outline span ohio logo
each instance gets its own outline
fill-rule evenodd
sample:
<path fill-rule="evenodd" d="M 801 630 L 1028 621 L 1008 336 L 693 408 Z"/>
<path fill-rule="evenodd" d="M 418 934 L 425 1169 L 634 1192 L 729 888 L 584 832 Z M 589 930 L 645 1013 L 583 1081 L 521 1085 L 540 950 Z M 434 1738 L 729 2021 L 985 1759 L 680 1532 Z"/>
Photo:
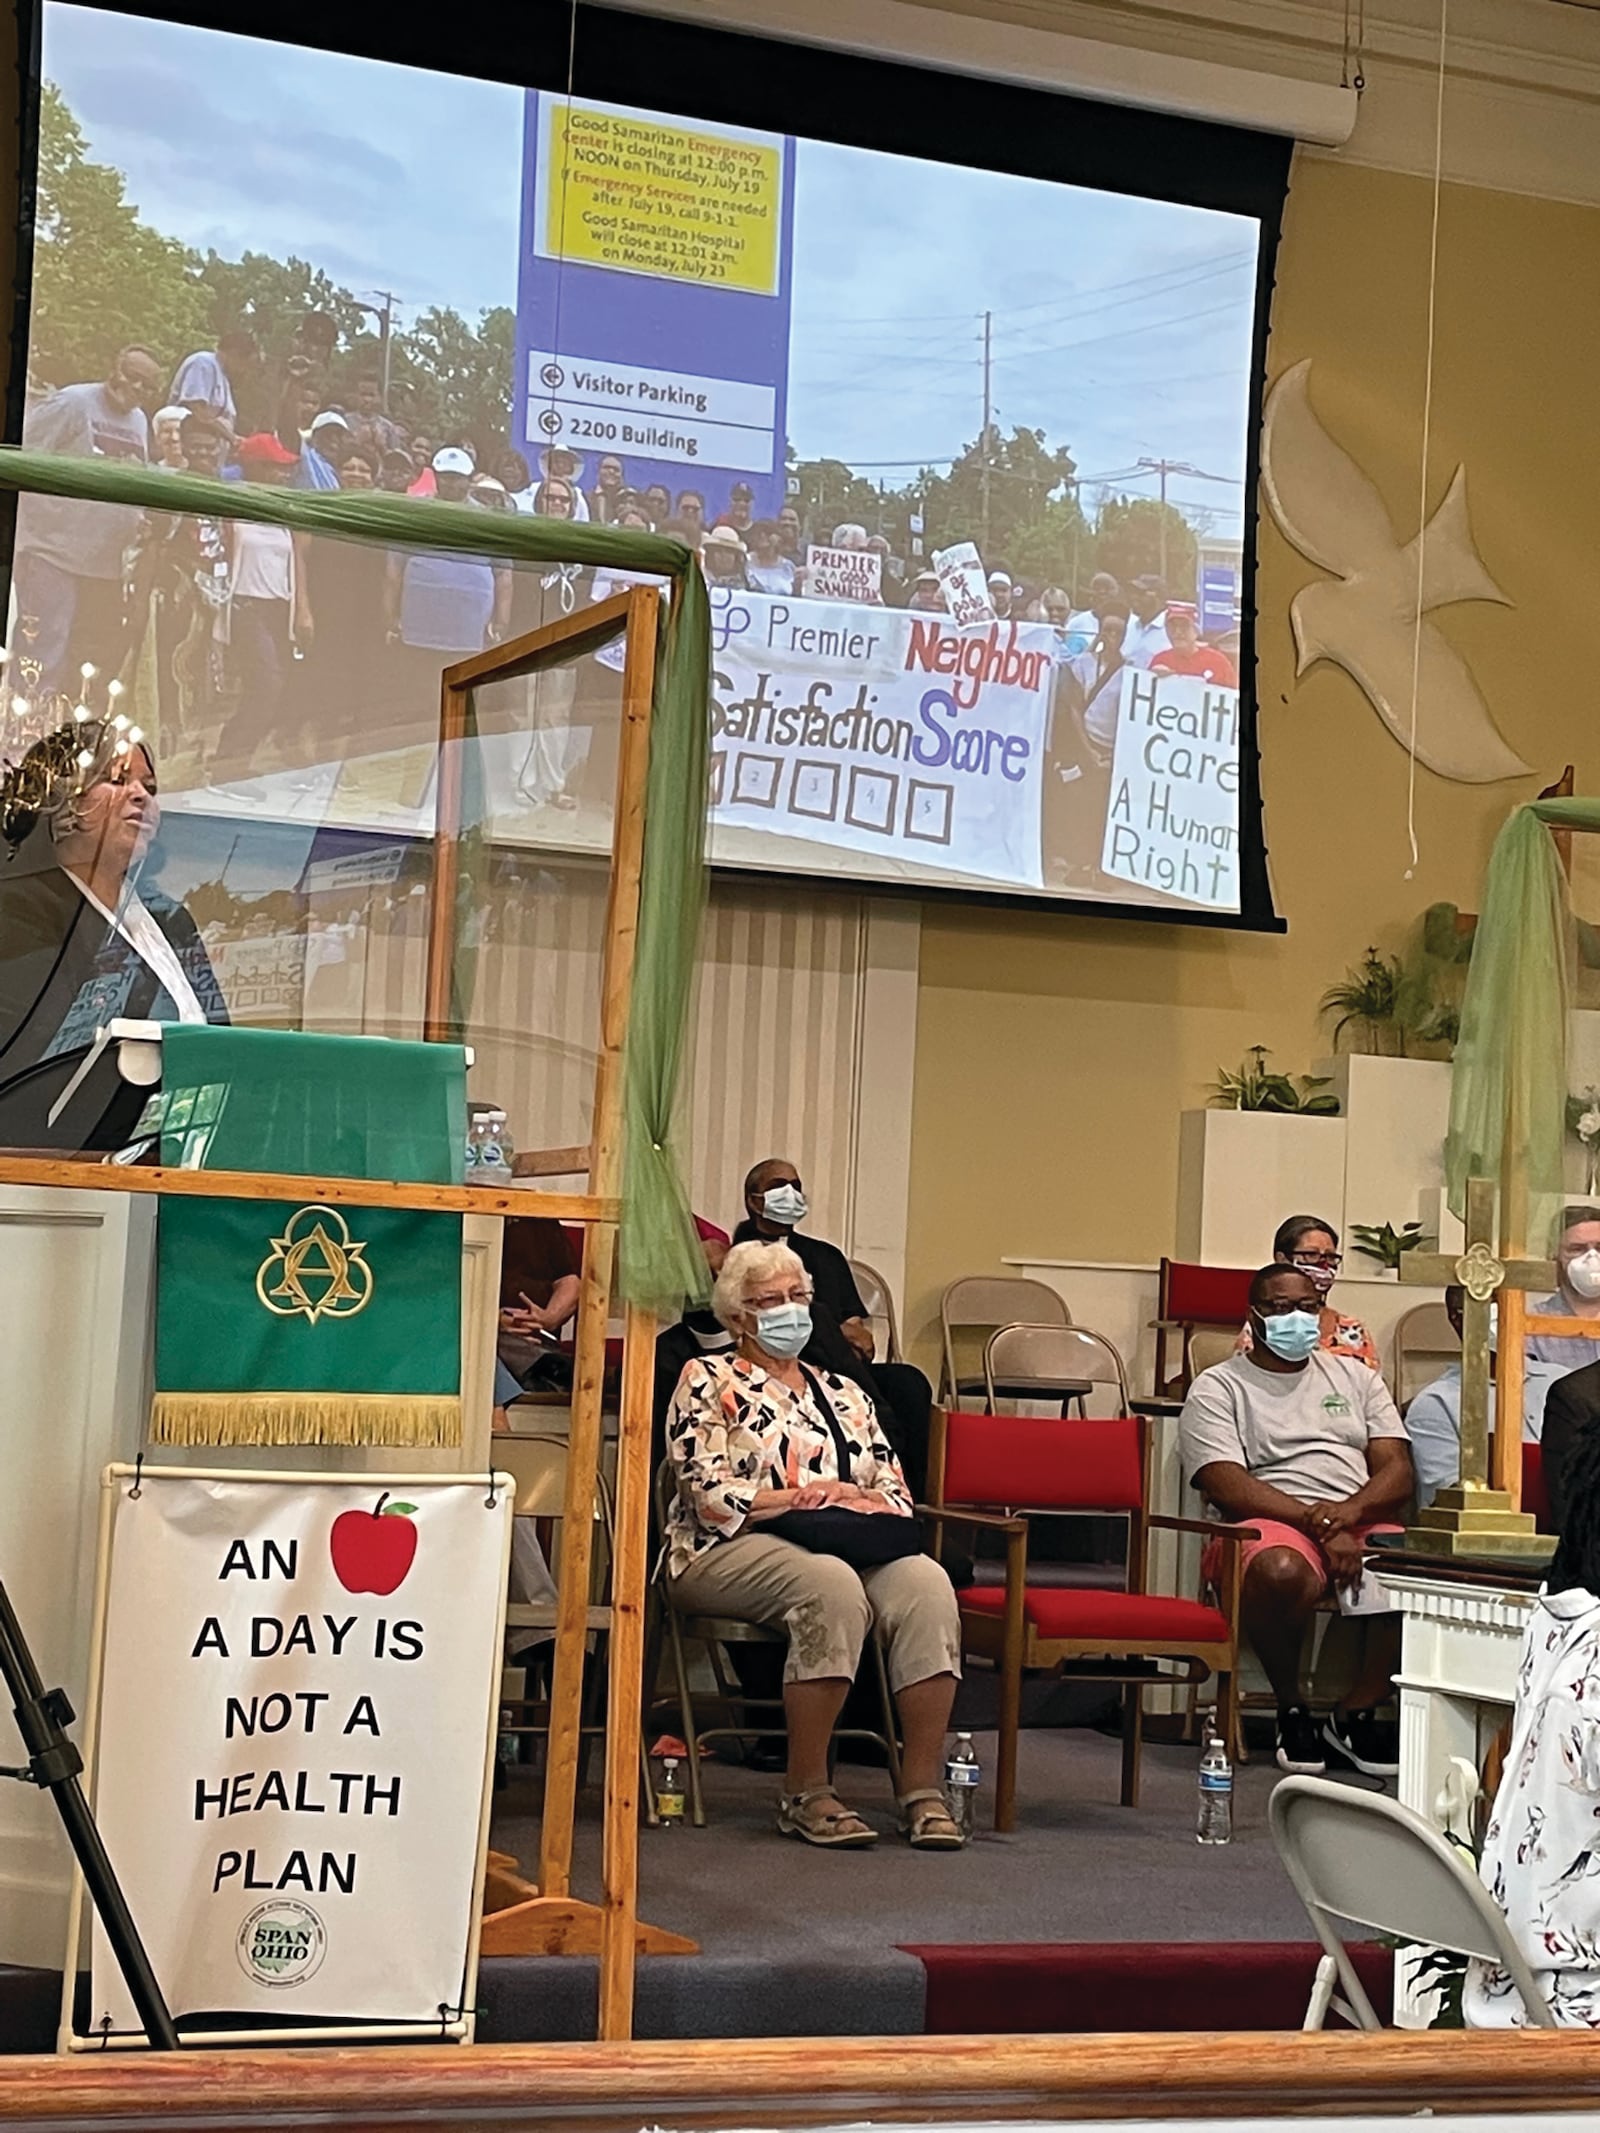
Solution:
<path fill-rule="evenodd" d="M 267 1987 L 286 1988 L 298 1986 L 313 1977 L 321 1966 L 327 1950 L 327 1932 L 318 1914 L 306 1904 L 288 1898 L 260 1904 L 245 1917 L 237 1939 L 237 1954 L 241 1969 L 253 1981 Z"/>

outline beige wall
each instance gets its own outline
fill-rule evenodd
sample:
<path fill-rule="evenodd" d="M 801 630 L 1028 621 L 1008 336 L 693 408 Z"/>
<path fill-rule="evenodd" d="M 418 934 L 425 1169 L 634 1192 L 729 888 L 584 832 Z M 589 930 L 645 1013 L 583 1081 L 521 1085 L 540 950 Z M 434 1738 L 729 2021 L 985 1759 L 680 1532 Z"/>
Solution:
<path fill-rule="evenodd" d="M 1173 1247 L 1178 1116 L 1253 1041 L 1271 1046 L 1276 1066 L 1301 1072 L 1327 1047 L 1315 1002 L 1370 942 L 1398 946 L 1410 920 L 1439 897 L 1474 908 L 1489 844 L 1507 809 L 1576 763 L 1579 789 L 1596 789 L 1596 674 L 1587 652 L 1600 519 L 1594 464 L 1593 350 L 1600 335 L 1600 210 L 1447 186 L 1440 233 L 1431 502 L 1465 460 L 1477 543 L 1490 572 L 1517 605 L 1449 609 L 1441 626 L 1472 666 L 1506 736 L 1537 777 L 1475 788 L 1416 773 L 1417 869 L 1407 880 L 1406 756 L 1347 677 L 1326 665 L 1296 684 L 1287 603 L 1316 573 L 1265 523 L 1260 542 L 1258 653 L 1267 832 L 1277 905 L 1290 930 L 1277 937 L 928 905 L 924 908 L 906 1315 L 924 1360 L 940 1287 L 1007 1254 L 1149 1260 Z M 1430 187 L 1419 178 L 1297 157 L 1280 254 L 1268 374 L 1311 356 L 1313 399 L 1325 424 L 1379 485 L 1403 540 L 1416 529 Z"/>

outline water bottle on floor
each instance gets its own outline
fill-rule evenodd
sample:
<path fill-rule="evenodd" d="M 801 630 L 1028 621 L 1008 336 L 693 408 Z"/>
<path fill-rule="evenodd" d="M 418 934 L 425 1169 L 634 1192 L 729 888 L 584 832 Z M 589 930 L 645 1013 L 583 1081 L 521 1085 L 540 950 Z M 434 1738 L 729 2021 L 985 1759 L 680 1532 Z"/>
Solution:
<path fill-rule="evenodd" d="M 1199 1768 L 1196 1840 L 1203 1845 L 1225 1845 L 1231 1841 L 1233 1775 L 1226 1747 L 1208 1720 Z"/>
<path fill-rule="evenodd" d="M 981 1770 L 970 1733 L 959 1732 L 945 1765 L 945 1781 L 950 1814 L 964 1842 L 969 1841 L 973 1832 L 976 1802 Z"/>
<path fill-rule="evenodd" d="M 664 1830 L 683 1826 L 685 1811 L 685 1795 L 678 1757 L 668 1756 L 663 1759 L 661 1779 L 656 1792 L 656 1806 L 660 1825 Z"/>

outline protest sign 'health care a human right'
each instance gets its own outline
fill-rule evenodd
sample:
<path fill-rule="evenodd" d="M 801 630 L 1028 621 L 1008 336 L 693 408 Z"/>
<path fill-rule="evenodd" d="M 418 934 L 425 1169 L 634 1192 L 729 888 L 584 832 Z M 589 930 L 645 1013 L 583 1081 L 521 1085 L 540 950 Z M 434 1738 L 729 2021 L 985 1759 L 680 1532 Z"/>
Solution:
<path fill-rule="evenodd" d="M 1236 691 L 1193 677 L 1129 669 L 1123 675 L 1101 861 L 1104 874 L 1207 908 L 1239 909 L 1239 699 Z"/>
<path fill-rule="evenodd" d="M 121 1479 L 113 1529 L 94 1802 L 110 1856 L 174 2016 L 211 2012 L 438 2024 L 461 2005 L 474 1907 L 489 1716 L 496 1686 L 511 1499 L 482 1481 L 408 1481 L 385 1496 L 384 1476 L 309 1482 L 146 1473 L 136 1487 Z M 91 2030 L 136 2031 L 139 2024 L 97 1920 L 92 1947 Z"/>

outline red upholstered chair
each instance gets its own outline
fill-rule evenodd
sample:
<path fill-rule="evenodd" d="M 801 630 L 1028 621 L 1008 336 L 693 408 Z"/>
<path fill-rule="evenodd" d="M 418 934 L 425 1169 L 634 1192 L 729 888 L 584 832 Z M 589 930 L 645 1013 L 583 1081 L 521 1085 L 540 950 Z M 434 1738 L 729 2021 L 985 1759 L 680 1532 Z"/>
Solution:
<path fill-rule="evenodd" d="M 1522 1482 L 1521 1509 L 1534 1515 L 1538 1532 L 1549 1534 L 1558 1530 L 1555 1524 L 1543 1470 L 1542 1448 L 1541 1444 L 1524 1442 L 1522 1449 Z"/>
<path fill-rule="evenodd" d="M 958 1593 L 963 1651 L 995 1662 L 1001 1687 L 995 1828 L 1013 1828 L 1021 1681 L 1024 1670 L 1048 1670 L 1066 1679 L 1081 1674 L 1125 1684 L 1121 1800 L 1137 1806 L 1143 1689 L 1163 1681 L 1182 1683 L 1218 1676 L 1218 1723 L 1224 1739 L 1231 1739 L 1238 1660 L 1239 1529 L 1149 1513 L 1150 1429 L 1145 1418 L 1036 1418 L 953 1412 L 934 1408 L 928 1519 L 1003 1533 L 1007 1545 L 1004 1585 L 968 1587 Z M 1105 1512 L 1127 1516 L 1126 1589 L 1066 1587 L 1029 1581 L 1028 1528 L 1035 1517 Z M 1146 1591 L 1147 1535 L 1152 1527 L 1219 1538 L 1225 1547 L 1218 1605 Z M 1127 1662 L 1128 1672 L 1105 1672 L 1106 1660 Z M 1153 1674 L 1142 1662 L 1166 1662 Z"/>
<path fill-rule="evenodd" d="M 1157 1396 L 1183 1398 L 1195 1373 L 1192 1361 L 1193 1338 L 1199 1328 L 1240 1330 L 1248 1315 L 1248 1290 L 1253 1269 L 1235 1269 L 1180 1262 L 1163 1257 L 1159 1263 L 1157 1316 L 1154 1322 L 1156 1334 L 1155 1389 Z M 1169 1366 L 1168 1347 L 1175 1337 L 1179 1348 L 1176 1369 Z"/>
<path fill-rule="evenodd" d="M 1549 1534 L 1557 1532 L 1543 1469 L 1542 1445 L 1524 1440 L 1521 1449 L 1521 1510 L 1533 1514 L 1538 1532 Z M 1489 1440 L 1490 1466 L 1492 1473 L 1495 1441 L 1492 1431 Z"/>

